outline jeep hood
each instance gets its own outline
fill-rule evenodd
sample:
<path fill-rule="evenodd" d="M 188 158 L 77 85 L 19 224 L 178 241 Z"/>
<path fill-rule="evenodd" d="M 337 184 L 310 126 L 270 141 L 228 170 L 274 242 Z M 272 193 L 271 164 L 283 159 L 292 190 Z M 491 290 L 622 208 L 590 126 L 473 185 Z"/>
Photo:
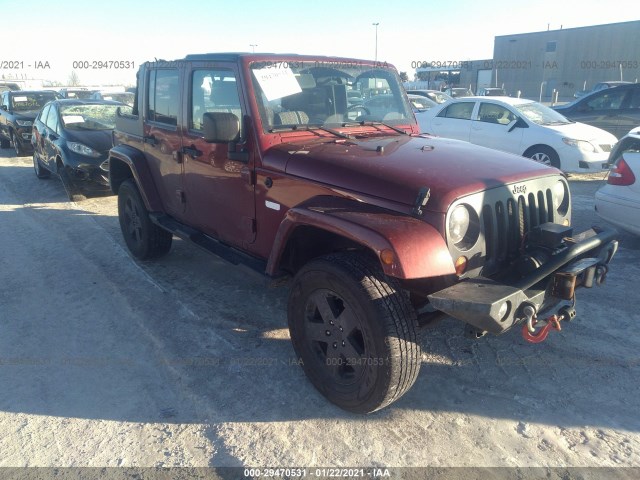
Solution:
<path fill-rule="evenodd" d="M 278 144 L 267 151 L 263 160 L 264 167 L 333 187 L 356 196 L 360 194 L 379 198 L 407 205 L 413 205 L 421 188 L 426 187 L 430 188 L 430 199 L 425 209 L 437 212 L 445 212 L 452 201 L 460 197 L 506 184 L 557 174 L 559 171 L 522 157 L 474 145 L 467 142 L 437 137 L 421 136 L 388 136 L 362 139 L 314 139 Z"/>

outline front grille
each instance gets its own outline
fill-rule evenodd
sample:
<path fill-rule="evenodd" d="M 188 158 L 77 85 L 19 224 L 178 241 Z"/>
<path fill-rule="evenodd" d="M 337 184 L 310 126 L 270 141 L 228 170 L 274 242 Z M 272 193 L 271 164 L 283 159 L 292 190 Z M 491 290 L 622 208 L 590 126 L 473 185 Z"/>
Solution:
<path fill-rule="evenodd" d="M 610 144 L 603 144 L 599 145 L 602 151 L 607 153 L 611 151 L 612 149 L 612 145 Z"/>
<path fill-rule="evenodd" d="M 481 223 L 484 229 L 485 247 L 485 261 L 489 264 L 503 263 L 516 257 L 524 244 L 527 234 L 536 226 L 546 222 L 553 222 L 554 218 L 553 198 L 551 189 L 547 188 L 514 197 L 484 205 L 481 214 Z"/>
<path fill-rule="evenodd" d="M 469 278 L 480 275 L 492 278 L 508 272 L 510 268 L 523 253 L 530 232 L 538 225 L 548 222 L 569 225 L 571 220 L 571 203 L 568 185 L 561 175 L 552 174 L 548 176 L 514 183 L 506 184 L 459 198 L 450 205 L 445 220 L 447 231 L 447 243 L 452 259 L 457 262 L 461 257 L 467 258 L 467 270 L 460 278 Z M 462 241 L 455 244 L 451 242 L 449 227 L 452 214 L 460 204 L 476 214 L 469 216 L 473 226 L 469 230 L 471 243 Z M 560 197 L 559 184 L 564 188 L 564 195 Z"/>

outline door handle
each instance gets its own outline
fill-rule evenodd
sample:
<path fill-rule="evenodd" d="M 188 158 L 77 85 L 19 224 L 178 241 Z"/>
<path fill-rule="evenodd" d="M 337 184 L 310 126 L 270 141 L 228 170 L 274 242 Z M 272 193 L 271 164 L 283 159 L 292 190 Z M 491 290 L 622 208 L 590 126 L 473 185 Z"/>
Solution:
<path fill-rule="evenodd" d="M 183 154 L 189 155 L 190 156 L 195 159 L 195 158 L 200 157 L 203 153 L 203 152 L 199 150 L 192 145 L 193 146 L 187 147 L 182 147 L 180 151 Z"/>
<path fill-rule="evenodd" d="M 152 136 L 144 136 L 143 138 L 143 142 L 152 146 L 154 146 L 158 144 L 158 142 L 155 136 L 151 135 Z"/>

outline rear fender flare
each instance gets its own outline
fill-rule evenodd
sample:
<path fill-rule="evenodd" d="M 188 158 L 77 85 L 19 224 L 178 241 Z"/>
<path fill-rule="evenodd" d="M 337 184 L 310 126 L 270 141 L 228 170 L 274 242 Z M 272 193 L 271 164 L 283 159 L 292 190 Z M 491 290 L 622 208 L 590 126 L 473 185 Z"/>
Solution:
<path fill-rule="evenodd" d="M 133 178 L 138 186 L 141 195 L 146 207 L 149 211 L 160 212 L 165 211 L 162 202 L 146 160 L 144 153 L 137 149 L 126 145 L 118 145 L 110 150 L 109 157 L 109 179 L 111 190 L 117 195 L 120 186 L 125 179 L 129 178 Z M 123 169 L 123 164 L 128 168 L 129 172 Z"/>

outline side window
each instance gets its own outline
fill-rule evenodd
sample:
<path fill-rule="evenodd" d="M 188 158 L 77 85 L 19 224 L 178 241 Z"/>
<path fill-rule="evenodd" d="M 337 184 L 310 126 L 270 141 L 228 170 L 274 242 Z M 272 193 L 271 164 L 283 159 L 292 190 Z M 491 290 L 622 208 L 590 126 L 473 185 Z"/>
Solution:
<path fill-rule="evenodd" d="M 594 98 L 588 101 L 587 104 L 588 110 L 606 110 L 619 109 L 627 92 L 625 89 L 620 90 L 615 88 L 607 89 L 599 94 Z"/>
<path fill-rule="evenodd" d="M 48 128 L 57 133 L 60 133 L 60 127 L 58 115 L 58 112 L 56 108 L 52 106 L 49 110 L 45 123 Z"/>
<path fill-rule="evenodd" d="M 177 126 L 177 121 L 179 106 L 179 74 L 177 70 L 172 69 L 170 70 L 156 70 L 150 72 L 148 96 L 149 95 L 147 118 L 151 121 L 173 126 Z"/>
<path fill-rule="evenodd" d="M 629 108 L 634 109 L 640 109 L 640 88 L 634 88 L 632 92 L 632 96 L 629 103 Z"/>
<path fill-rule="evenodd" d="M 8 110 L 9 106 L 9 103 L 10 95 L 7 93 L 6 92 L 3 96 L 2 101 L 2 105 L 4 105 Z"/>
<path fill-rule="evenodd" d="M 479 121 L 489 123 L 505 125 L 516 119 L 516 116 L 510 111 L 502 106 L 490 103 L 481 103 L 480 106 L 478 116 Z"/>
<path fill-rule="evenodd" d="M 194 70 L 192 75 L 190 99 L 189 129 L 201 132 L 203 128 L 203 114 L 209 112 L 217 112 L 232 113 L 237 117 L 242 129 L 242 115 L 236 77 L 233 71 L 225 69 L 207 69 L 205 70 Z"/>
<path fill-rule="evenodd" d="M 465 119 L 470 120 L 472 114 L 474 106 L 474 102 L 461 102 L 450 105 L 437 115 L 440 117 L 460 119 Z"/>

